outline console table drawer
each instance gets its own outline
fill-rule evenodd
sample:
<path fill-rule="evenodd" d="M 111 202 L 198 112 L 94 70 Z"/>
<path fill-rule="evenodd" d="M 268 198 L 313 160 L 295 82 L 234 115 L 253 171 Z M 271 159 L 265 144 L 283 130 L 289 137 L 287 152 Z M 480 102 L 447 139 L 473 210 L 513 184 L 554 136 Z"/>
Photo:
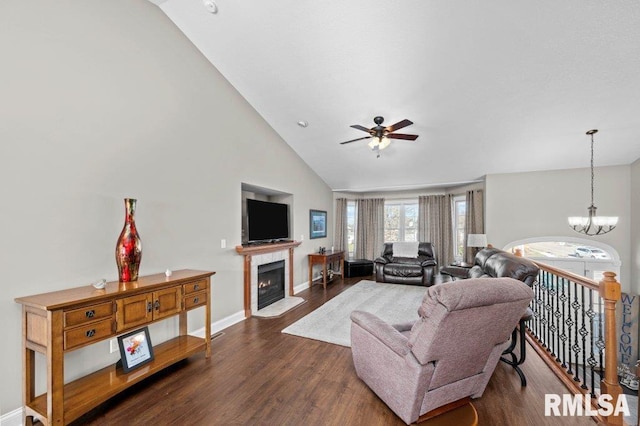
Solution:
<path fill-rule="evenodd" d="M 115 334 L 113 320 L 110 318 L 87 325 L 77 327 L 64 332 L 64 349 L 68 350 L 90 344 Z"/>
<path fill-rule="evenodd" d="M 186 295 L 197 292 L 202 291 L 207 289 L 207 284 L 206 280 L 200 280 L 202 281 L 198 281 L 190 283 L 184 285 L 184 294 Z"/>
<path fill-rule="evenodd" d="M 206 290 L 198 293 L 188 295 L 184 297 L 184 301 L 183 305 L 185 310 L 188 310 L 200 306 L 206 305 L 207 301 L 207 295 Z"/>
<path fill-rule="evenodd" d="M 67 311 L 64 312 L 64 327 L 70 327 L 86 323 L 93 322 L 97 320 L 112 317 L 114 310 L 114 306 L 112 302 L 108 302 L 100 304 L 93 305 L 78 309 Z"/>

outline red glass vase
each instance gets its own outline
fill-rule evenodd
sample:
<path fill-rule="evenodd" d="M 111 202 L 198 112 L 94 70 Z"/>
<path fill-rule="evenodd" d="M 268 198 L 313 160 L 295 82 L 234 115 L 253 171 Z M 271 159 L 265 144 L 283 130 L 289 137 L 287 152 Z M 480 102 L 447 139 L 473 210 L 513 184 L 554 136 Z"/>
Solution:
<path fill-rule="evenodd" d="M 124 198 L 125 208 L 125 223 L 117 242 L 115 252 L 116 262 L 118 267 L 119 281 L 124 282 L 136 281 L 138 277 L 138 272 L 142 254 L 142 246 L 140 237 L 136 228 L 134 217 L 136 205 L 136 199 Z"/>

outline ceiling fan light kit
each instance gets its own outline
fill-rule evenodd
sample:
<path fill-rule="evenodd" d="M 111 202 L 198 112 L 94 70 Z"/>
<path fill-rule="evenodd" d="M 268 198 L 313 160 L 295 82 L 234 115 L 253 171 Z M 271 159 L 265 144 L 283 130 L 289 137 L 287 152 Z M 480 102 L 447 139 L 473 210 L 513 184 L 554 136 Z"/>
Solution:
<path fill-rule="evenodd" d="M 343 142 L 340 144 L 346 144 L 367 139 L 371 139 L 368 144 L 371 149 L 377 153 L 377 158 L 380 158 L 380 151 L 384 149 L 390 145 L 391 139 L 397 139 L 415 141 L 419 135 L 392 133 L 398 130 L 413 124 L 410 120 L 406 119 L 387 127 L 382 126 L 384 119 L 382 116 L 376 116 L 374 119 L 375 126 L 370 129 L 360 125 L 353 125 L 349 127 L 369 133 L 369 136 L 367 136 Z"/>

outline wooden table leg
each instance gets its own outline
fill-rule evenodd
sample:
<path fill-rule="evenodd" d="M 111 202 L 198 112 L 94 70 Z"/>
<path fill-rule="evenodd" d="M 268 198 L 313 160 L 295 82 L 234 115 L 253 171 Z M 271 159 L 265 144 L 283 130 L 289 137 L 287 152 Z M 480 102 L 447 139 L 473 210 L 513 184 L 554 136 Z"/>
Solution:
<path fill-rule="evenodd" d="M 309 257 L 309 288 L 313 287 L 312 286 L 313 274 L 313 262 L 312 257 Z"/>
<path fill-rule="evenodd" d="M 323 259 L 323 287 L 326 292 L 327 278 L 327 261 L 325 256 Z"/>

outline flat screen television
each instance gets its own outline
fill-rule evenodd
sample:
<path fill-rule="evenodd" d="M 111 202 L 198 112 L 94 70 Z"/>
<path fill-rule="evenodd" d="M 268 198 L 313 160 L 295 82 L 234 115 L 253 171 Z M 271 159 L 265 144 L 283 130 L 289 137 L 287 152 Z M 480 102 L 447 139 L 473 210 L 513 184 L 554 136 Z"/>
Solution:
<path fill-rule="evenodd" d="M 247 199 L 247 210 L 248 242 L 256 242 L 289 239 L 289 206 L 285 204 L 263 201 L 251 199 Z"/>

